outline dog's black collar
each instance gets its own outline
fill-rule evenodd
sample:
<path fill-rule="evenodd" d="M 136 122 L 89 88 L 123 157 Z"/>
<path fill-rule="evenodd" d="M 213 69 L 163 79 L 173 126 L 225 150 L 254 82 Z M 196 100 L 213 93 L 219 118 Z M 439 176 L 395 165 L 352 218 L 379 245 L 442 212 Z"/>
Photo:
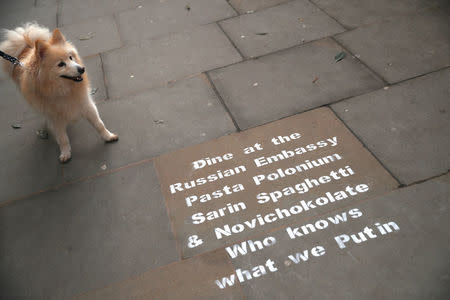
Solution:
<path fill-rule="evenodd" d="M 15 65 L 18 65 L 23 66 L 23 65 L 18 58 L 12 56 L 7 54 L 0 50 L 0 57 L 2 57 L 4 59 L 9 61 Z"/>

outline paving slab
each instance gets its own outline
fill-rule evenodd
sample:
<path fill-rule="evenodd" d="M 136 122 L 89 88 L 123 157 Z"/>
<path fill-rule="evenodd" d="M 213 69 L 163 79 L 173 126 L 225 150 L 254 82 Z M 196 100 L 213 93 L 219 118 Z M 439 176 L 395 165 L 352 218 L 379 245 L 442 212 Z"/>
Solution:
<path fill-rule="evenodd" d="M 175 34 L 155 40 L 144 40 L 141 44 L 129 46 L 102 54 L 108 89 L 111 99 L 153 87 L 165 85 L 169 81 L 175 80 L 240 61 L 242 58 L 216 24 L 209 24 L 181 33 Z"/>
<path fill-rule="evenodd" d="M 227 0 L 238 12 L 242 14 L 247 13 L 251 13 L 255 11 L 270 7 L 275 6 L 279 4 L 291 1 L 292 0 Z"/>
<path fill-rule="evenodd" d="M 231 133 L 236 130 L 230 118 L 227 114 L 204 75 L 200 75 L 186 80 L 180 81 L 165 87 L 150 90 L 144 93 L 121 100 L 104 102 L 98 106 L 102 118 L 109 129 L 119 135 L 120 139 L 117 143 L 105 144 L 87 121 L 81 121 L 68 132 L 71 140 L 73 158 L 69 164 L 64 165 L 64 177 L 69 180 L 93 174 L 120 167 L 127 164 L 149 158 L 190 145 L 199 143 Z"/>
<path fill-rule="evenodd" d="M 371 72 L 356 59 L 347 54 L 347 58 L 337 63 L 333 57 L 344 50 L 332 40 L 327 38 L 283 51 L 213 71 L 209 73 L 215 85 L 241 129 L 252 127 L 288 116 L 348 97 L 364 93 L 381 87 L 384 83 Z"/>
<path fill-rule="evenodd" d="M 61 28 L 61 30 L 68 40 L 72 41 L 81 56 L 85 57 L 121 47 L 121 43 L 117 27 L 113 18 L 114 17 L 98 17 L 84 21 L 85 22 L 65 26 Z"/>
<path fill-rule="evenodd" d="M 211 252 L 186 260 L 181 261 L 155 270 L 151 270 L 141 275 L 96 291 L 84 294 L 74 298 L 79 300 L 86 299 L 106 299 L 110 300 L 117 299 L 216 299 L 242 299 L 243 296 L 239 286 L 231 287 L 228 291 L 224 292 L 214 287 L 213 283 L 215 278 L 223 276 L 234 271 L 231 263 L 227 258 L 226 252 L 222 249 L 217 251 Z"/>
<path fill-rule="evenodd" d="M 35 21 L 39 24 L 54 29 L 56 26 L 57 7 L 52 5 L 48 6 L 43 6 L 35 7 L 32 5 L 24 4 L 24 7 L 16 10 L 12 10 L 8 6 L 12 3 L 18 3 L 15 1 L 7 1 L 3 3 L 5 3 L 8 7 L 4 9 L 0 8 L 0 28 L 13 29 L 18 26 L 24 25 L 22 24 Z"/>
<path fill-rule="evenodd" d="M 447 15 L 423 15 L 419 16 L 398 17 L 391 21 L 373 24 L 367 27 L 363 27 L 338 35 L 336 39 L 377 73 L 390 83 L 394 83 L 441 69 L 450 65 L 450 23 Z"/>
<path fill-rule="evenodd" d="M 60 24 L 67 25 L 77 23 L 81 23 L 87 19 L 94 17 L 99 17 L 111 15 L 124 10 L 136 8 L 142 4 L 145 0 L 80 0 L 74 1 L 66 0 L 62 0 L 61 9 Z"/>
<path fill-rule="evenodd" d="M 2 140 L 0 144 L 0 152 L 2 156 L 0 160 L 0 175 L 3 179 L 0 183 L 0 206 L 9 201 L 29 195 L 62 183 L 62 170 L 58 161 L 59 151 L 56 142 L 51 138 L 44 140 L 39 138 L 36 133 L 39 129 L 45 128 L 45 120 L 39 118 L 20 123 L 21 129 L 13 129 L 10 124 L 6 124 L 2 123 L 0 130 L 0 136 Z"/>
<path fill-rule="evenodd" d="M 266 246 L 253 252 L 249 249 L 246 255 L 238 254 L 232 261 L 237 270 L 248 270 L 263 265 L 267 274 L 262 275 L 257 272 L 252 272 L 249 281 L 244 273 L 241 285 L 247 299 L 417 299 L 447 299 L 449 294 L 448 262 L 450 241 L 450 221 L 449 208 L 450 176 L 448 175 L 425 183 L 394 191 L 386 195 L 356 203 L 328 214 L 321 215 L 280 230 L 264 234 L 252 240 L 266 241 Z M 269 259 L 273 262 L 271 270 L 266 264 Z M 234 257 L 233 246 L 228 253 Z M 221 290 L 226 293 L 229 286 Z M 341 221 L 335 224 L 339 217 Z M 290 238 L 294 231 L 294 238 Z M 234 284 L 238 284 L 237 277 Z"/>
<path fill-rule="evenodd" d="M 107 93 L 104 81 L 104 76 L 102 63 L 100 55 L 94 55 L 84 59 L 84 63 L 89 76 L 90 86 L 90 92 L 95 102 L 99 102 L 107 99 Z"/>
<path fill-rule="evenodd" d="M 386 90 L 380 90 L 332 105 L 332 108 L 345 123 L 402 183 L 408 184 L 429 178 L 447 172 L 450 168 L 450 158 L 448 154 L 450 150 L 450 119 L 449 115 L 450 107 L 450 91 L 448 83 L 450 79 L 450 68 L 392 86 Z"/>
<path fill-rule="evenodd" d="M 2 269 L 0 284 L 2 296 L 8 299 L 20 298 L 47 299 L 64 299 L 141 273 L 147 270 L 171 263 L 178 258 L 155 171 L 151 163 L 147 163 L 104 176 L 66 186 L 56 191 L 44 193 L 28 199 L 15 202 L 0 209 L 0 262 Z"/>
<path fill-rule="evenodd" d="M 0 4 L 0 15 L 3 19 L 5 17 L 12 12 L 16 12 L 22 10 L 27 9 L 34 6 L 34 4 L 35 0 L 18 0 L 16 1 L 1 1 Z"/>
<path fill-rule="evenodd" d="M 35 1 L 35 6 L 39 7 L 40 6 L 46 6 L 53 5 L 57 5 L 60 0 L 35 0 L 34 3 Z"/>
<path fill-rule="evenodd" d="M 328 14 L 339 21 L 340 23 L 349 28 L 354 28 L 378 22 L 382 22 L 388 20 L 394 20 L 398 17 L 409 15 L 437 14 L 441 11 L 445 11 L 450 6 L 447 0 L 436 0 L 432 1 L 424 0 L 402 0 L 396 1 L 382 0 L 378 1 L 364 0 L 345 0 L 341 1 L 329 0 L 310 0 L 315 4 L 322 9 Z"/>
<path fill-rule="evenodd" d="M 349 205 L 355 201 L 382 194 L 395 188 L 398 184 L 377 161 L 336 117 L 329 108 L 322 108 L 262 126 L 160 156 L 155 161 L 176 239 L 183 258 L 189 257 L 229 245 L 288 224 L 341 207 Z M 363 192 L 350 193 L 346 189 L 357 189 Z M 335 172 L 341 172 L 339 176 L 334 176 Z"/>
<path fill-rule="evenodd" d="M 333 35 L 344 31 L 345 29 L 315 6 L 308 1 L 304 0 L 298 0 L 267 9 L 263 11 L 240 16 L 222 21 L 220 25 L 245 57 L 255 57 L 300 44 L 310 41 Z"/>
<path fill-rule="evenodd" d="M 170 1 L 164 1 L 144 2 L 139 8 L 125 11 L 118 14 L 118 22 L 122 40 L 127 43 L 139 43 L 141 40 L 160 37 L 172 33 L 184 31 L 188 28 L 198 25 L 206 24 L 237 15 L 230 5 L 225 1 L 221 0 L 192 0 L 187 2 L 184 0 L 172 0 Z"/>

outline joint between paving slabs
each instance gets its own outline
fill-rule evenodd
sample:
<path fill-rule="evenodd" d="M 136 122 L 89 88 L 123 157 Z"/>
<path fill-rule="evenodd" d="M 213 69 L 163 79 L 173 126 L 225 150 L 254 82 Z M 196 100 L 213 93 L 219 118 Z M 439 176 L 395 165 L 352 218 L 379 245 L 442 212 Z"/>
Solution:
<path fill-rule="evenodd" d="M 117 31 L 119 38 L 119 40 L 120 46 L 113 49 L 109 49 L 109 51 L 111 51 L 122 48 L 123 47 L 127 46 L 127 43 L 124 43 L 122 36 L 124 36 L 123 35 L 120 29 L 119 24 L 119 13 L 121 12 L 116 12 L 112 14 L 113 22 L 114 25 Z"/>
<path fill-rule="evenodd" d="M 298 113 L 301 113 L 316 109 L 322 107 L 329 107 L 331 110 L 331 105 L 347 100 L 353 98 L 369 94 L 376 91 L 381 91 L 379 90 L 385 89 L 386 86 L 390 87 L 392 87 L 409 81 L 418 78 L 426 76 L 430 74 L 437 73 L 450 68 L 450 67 L 443 67 L 443 68 L 419 75 L 390 84 L 388 84 L 384 87 L 366 91 L 359 94 L 356 94 L 344 97 L 330 102 L 317 107 L 314 107 L 303 111 Z M 283 118 L 277 119 L 280 120 L 286 117 L 281 117 Z"/>
<path fill-rule="evenodd" d="M 444 176 L 450 173 L 450 169 L 447 170 L 447 171 L 440 174 L 423 179 L 415 181 L 409 184 L 405 184 L 401 183 L 399 187 L 399 188 L 403 188 L 412 187 L 410 186 L 421 184 L 428 181 L 439 178 L 439 177 Z"/>
<path fill-rule="evenodd" d="M 340 102 L 357 97 L 369 94 L 373 92 L 381 90 L 385 88 L 386 87 L 379 87 L 381 88 L 377 88 L 366 91 L 341 98 L 337 99 L 338 100 L 331 101 L 327 103 L 320 106 L 311 108 L 303 111 L 301 113 L 316 109 L 322 107 L 327 107 L 331 109 L 331 105 L 333 105 Z"/>
<path fill-rule="evenodd" d="M 400 80 L 401 81 L 394 82 L 391 84 L 388 85 L 390 86 L 400 84 L 401 84 L 408 81 L 422 77 L 427 76 L 427 75 L 440 72 L 450 68 L 450 66 L 446 66 L 429 72 L 413 76 L 413 77 L 408 78 Z"/>
<path fill-rule="evenodd" d="M 230 0 L 226 0 L 227 4 L 235 11 L 236 15 L 237 16 L 233 16 L 235 17 L 240 15 L 239 11 L 230 3 Z"/>
<path fill-rule="evenodd" d="M 382 81 L 385 86 L 386 86 L 390 85 L 388 81 L 382 76 L 375 71 L 364 62 L 360 59 L 351 51 L 336 39 L 335 36 L 331 36 L 330 38 L 342 48 L 347 52 L 355 59 L 364 66 L 376 77 Z"/>
<path fill-rule="evenodd" d="M 97 54 L 99 55 L 101 65 L 101 69 L 103 77 L 103 79 L 105 90 L 105 101 L 109 100 L 109 90 L 107 82 L 106 75 L 104 67 L 104 65 L 103 61 L 104 61 L 102 53 Z"/>
<path fill-rule="evenodd" d="M 219 23 L 220 22 L 216 22 L 217 25 L 226 37 L 231 44 L 235 49 L 241 57 L 241 61 L 245 61 L 245 57 L 241 52 L 234 42 L 233 41 L 225 31 Z"/>
<path fill-rule="evenodd" d="M 311 0 L 306 0 L 310 3 L 317 8 L 326 15 L 332 19 L 341 26 L 347 31 L 354 29 L 354 28 L 349 27 L 343 24 L 336 19 L 336 18 L 329 14 L 320 6 L 313 1 Z"/>
<path fill-rule="evenodd" d="M 292 2 L 296 1 L 298 0 L 287 0 L 283 2 L 270 6 L 254 10 L 255 11 L 251 11 L 240 13 L 239 12 L 230 2 L 232 0 L 226 0 L 231 7 L 238 13 L 238 16 L 243 15 L 251 14 L 254 13 L 264 11 L 271 8 L 276 7 Z"/>
<path fill-rule="evenodd" d="M 211 87 L 222 105 L 230 118 L 232 121 L 238 133 L 239 132 L 242 131 L 241 130 L 236 120 L 231 112 L 227 106 L 224 100 L 217 89 L 212 80 L 207 72 L 205 72 L 205 75 Z"/>
<path fill-rule="evenodd" d="M 62 1 L 64 0 L 57 0 L 56 3 L 57 8 L 56 21 L 56 27 L 58 28 L 62 27 Z"/>
<path fill-rule="evenodd" d="M 330 105 L 329 107 L 332 112 L 333 112 L 337 119 L 341 121 L 344 125 L 351 133 L 363 146 L 377 161 L 394 179 L 397 183 L 398 186 L 396 187 L 399 188 L 402 184 L 403 186 L 403 182 L 392 173 L 390 169 L 386 167 L 386 166 L 363 142 L 359 137 L 359 136 L 355 134 L 355 133 L 338 115 L 333 109 Z"/>

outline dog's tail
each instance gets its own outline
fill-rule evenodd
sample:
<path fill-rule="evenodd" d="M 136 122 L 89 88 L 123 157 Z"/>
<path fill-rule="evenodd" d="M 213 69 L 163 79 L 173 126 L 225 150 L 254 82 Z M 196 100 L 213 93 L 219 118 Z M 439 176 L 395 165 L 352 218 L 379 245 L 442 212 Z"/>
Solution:
<path fill-rule="evenodd" d="M 51 35 L 48 29 L 40 26 L 36 23 L 27 23 L 22 26 L 16 28 L 13 30 L 9 30 L 7 29 L 3 30 L 4 40 L 0 44 L 0 50 L 12 56 L 17 57 L 23 52 L 25 48 L 33 48 L 36 40 L 42 40 L 46 41 L 50 39 Z M 11 63 L 5 60 L 4 59 L 2 63 L 5 71 L 9 73 L 12 67 Z"/>

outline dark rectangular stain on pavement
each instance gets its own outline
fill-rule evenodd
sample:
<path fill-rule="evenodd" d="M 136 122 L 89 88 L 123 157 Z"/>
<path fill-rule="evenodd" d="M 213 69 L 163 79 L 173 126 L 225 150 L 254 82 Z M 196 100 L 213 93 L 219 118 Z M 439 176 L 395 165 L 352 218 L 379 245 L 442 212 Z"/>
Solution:
<path fill-rule="evenodd" d="M 209 142 L 160 156 L 154 162 L 159 174 L 163 195 L 165 196 L 178 247 L 181 251 L 184 258 L 225 246 L 314 215 L 327 212 L 348 205 L 354 201 L 387 192 L 396 187 L 397 183 L 377 161 L 342 124 L 328 108 L 322 108 L 265 125 L 257 128 L 223 137 Z"/>

